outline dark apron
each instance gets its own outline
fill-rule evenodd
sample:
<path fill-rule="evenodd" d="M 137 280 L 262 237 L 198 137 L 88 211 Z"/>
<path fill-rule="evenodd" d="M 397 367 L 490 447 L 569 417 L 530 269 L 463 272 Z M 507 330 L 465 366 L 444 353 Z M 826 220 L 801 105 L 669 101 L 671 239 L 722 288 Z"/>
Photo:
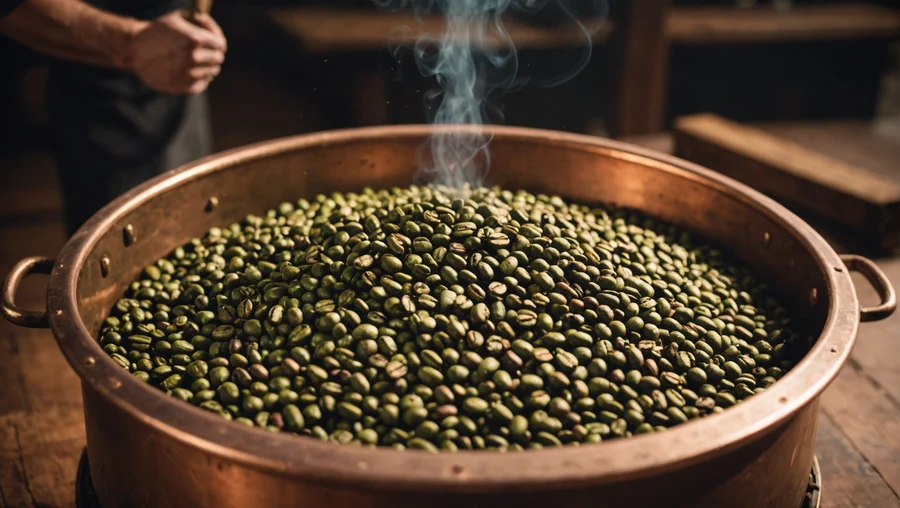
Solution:
<path fill-rule="evenodd" d="M 50 122 L 52 147 L 65 199 L 65 217 L 68 234 L 72 234 L 91 216 L 110 201 L 131 188 L 165 171 L 207 155 L 211 150 L 211 136 L 205 95 L 189 97 L 164 94 L 155 92 L 130 73 L 58 60 L 52 65 L 48 85 L 48 113 Z M 177 9 L 190 7 L 190 1 L 118 0 L 90 0 L 91 4 L 114 13 L 150 20 Z"/>

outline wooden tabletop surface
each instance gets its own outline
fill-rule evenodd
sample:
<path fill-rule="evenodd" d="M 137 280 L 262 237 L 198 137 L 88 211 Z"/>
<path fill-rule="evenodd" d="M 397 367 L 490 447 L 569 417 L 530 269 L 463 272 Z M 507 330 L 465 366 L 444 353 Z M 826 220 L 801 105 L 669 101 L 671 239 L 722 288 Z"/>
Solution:
<path fill-rule="evenodd" d="M 61 355 L 49 331 L 16 328 L 0 318 L 0 507 L 40 506 L 73 507 L 76 465 L 85 443 L 79 380 Z M 900 339 L 900 313 L 883 322 L 863 324 L 850 361 L 822 397 L 817 447 L 822 476 L 822 504 L 823 508 L 878 507 L 900 508 Z M 0 199 L 0 235 L 0 274 L 6 273 L 14 262 L 27 255 L 55 255 L 65 240 L 51 189 L 55 181 L 50 162 L 44 155 L 36 154 L 5 162 Z M 17 298 L 25 308 L 38 309 L 43 303 L 44 277 L 28 278 Z M 900 289 L 900 257 L 877 260 L 896 286 Z M 860 278 L 856 278 L 862 303 L 874 303 L 875 294 Z M 48 199 L 39 207 L 25 197 L 35 192 Z M 26 204 L 27 213 L 18 213 L 8 205 L 15 202 Z M 870 158 L 875 147 L 862 154 Z"/>
<path fill-rule="evenodd" d="M 391 46 L 415 44 L 418 40 L 426 43 L 442 38 L 446 30 L 446 21 L 442 15 L 434 14 L 416 16 L 409 12 L 384 13 L 379 11 L 315 7 L 278 7 L 269 10 L 269 16 L 273 23 L 303 45 L 304 49 L 311 54 L 338 53 L 348 51 L 381 51 Z M 533 25 L 514 18 L 504 20 L 504 33 L 500 33 L 491 26 L 486 29 L 483 40 L 472 42 L 490 50 L 506 50 L 511 40 L 517 49 L 556 49 L 604 42 L 609 36 L 614 25 L 606 19 L 580 19 L 582 26 L 578 27 L 573 23 L 551 28 Z"/>
<path fill-rule="evenodd" d="M 666 35 L 672 42 L 682 45 L 719 43 L 758 43 L 762 42 L 895 37 L 900 31 L 900 10 L 861 3 L 846 2 L 834 5 L 795 6 L 785 11 L 768 8 L 740 9 L 718 6 L 680 6 L 673 8 L 665 26 Z M 309 53 L 314 54 L 354 51 L 381 50 L 390 45 L 414 43 L 421 35 L 427 38 L 439 37 L 445 29 L 444 18 L 436 13 L 417 17 L 409 12 L 380 12 L 369 9 L 360 10 L 324 7 L 289 6 L 269 9 L 269 16 L 273 23 L 303 45 Z M 514 17 L 505 19 L 507 35 L 502 37 L 489 31 L 483 45 L 490 49 L 501 49 L 507 46 L 507 36 L 520 49 L 552 49 L 584 44 L 586 40 L 581 31 L 565 25 L 552 28 L 542 27 L 522 22 Z M 585 19 L 581 22 L 590 31 L 592 44 L 604 44 L 615 26 L 606 19 Z"/>
<path fill-rule="evenodd" d="M 667 25 L 667 34 L 674 43 L 682 44 L 739 43 L 761 43 L 779 41 L 831 40 L 864 38 L 895 37 L 900 31 L 900 13 L 897 9 L 872 5 L 862 2 L 842 2 L 832 5 L 794 5 L 790 10 L 780 10 L 764 7 L 752 9 L 737 9 L 719 6 L 681 6 L 674 9 Z"/>

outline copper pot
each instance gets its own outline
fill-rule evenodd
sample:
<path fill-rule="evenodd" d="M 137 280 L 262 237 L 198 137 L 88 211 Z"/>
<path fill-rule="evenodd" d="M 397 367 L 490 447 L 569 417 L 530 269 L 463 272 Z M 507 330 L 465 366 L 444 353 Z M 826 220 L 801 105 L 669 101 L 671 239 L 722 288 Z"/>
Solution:
<path fill-rule="evenodd" d="M 883 273 L 865 257 L 839 257 L 810 226 L 770 199 L 737 182 L 688 162 L 625 144 L 587 136 L 517 128 L 493 127 L 491 184 L 563 195 L 576 200 L 615 202 L 692 229 L 727 246 L 780 290 L 815 342 L 807 357 L 770 389 L 720 414 L 687 423 L 665 432 L 588 446 L 517 453 L 467 452 L 436 454 L 334 445 L 286 434 L 273 434 L 227 422 L 139 382 L 105 355 L 94 338 L 109 309 L 143 267 L 208 229 L 314 193 L 408 185 L 415 170 L 417 150 L 434 127 L 396 126 L 320 133 L 267 142 L 213 156 L 175 170 L 128 192 L 93 217 L 66 245 L 56 260 L 25 258 L 7 275 L 1 306 L 8 320 L 21 325 L 51 328 L 63 353 L 82 381 L 90 470 L 103 507 L 228 506 L 530 506 L 800 507 L 813 458 L 819 397 L 850 355 L 860 321 L 883 319 L 897 306 L 894 293 Z M 23 311 L 13 304 L 16 287 L 24 275 L 50 272 L 46 313 Z M 880 293 L 882 305 L 860 309 L 850 274 L 854 270 L 862 272 Z"/>

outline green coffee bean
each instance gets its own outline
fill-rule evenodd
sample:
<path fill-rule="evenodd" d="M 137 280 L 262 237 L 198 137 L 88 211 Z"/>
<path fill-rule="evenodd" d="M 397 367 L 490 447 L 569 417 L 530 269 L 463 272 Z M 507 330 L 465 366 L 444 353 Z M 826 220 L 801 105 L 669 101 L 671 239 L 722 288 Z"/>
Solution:
<path fill-rule="evenodd" d="M 144 270 L 99 328 L 100 344 L 111 359 L 140 379 L 179 399 L 243 424 L 311 436 L 329 442 L 438 451 L 497 449 L 508 450 L 582 444 L 658 431 L 732 406 L 775 384 L 805 351 L 787 313 L 746 268 L 729 263 L 721 250 L 694 240 L 676 228 L 615 207 L 576 205 L 557 197 L 491 188 L 457 191 L 435 186 L 325 195 L 280 205 L 277 209 L 207 233 Z"/>

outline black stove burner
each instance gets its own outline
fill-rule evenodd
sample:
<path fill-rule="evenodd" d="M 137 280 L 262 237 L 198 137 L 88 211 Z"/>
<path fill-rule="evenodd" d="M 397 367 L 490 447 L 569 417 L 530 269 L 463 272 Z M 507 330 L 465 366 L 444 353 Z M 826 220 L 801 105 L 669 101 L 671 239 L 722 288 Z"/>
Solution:
<path fill-rule="evenodd" d="M 820 498 L 821 490 L 821 474 L 819 464 L 817 457 L 814 457 L 813 466 L 808 483 L 807 491 L 802 508 L 819 508 L 821 502 Z"/>
<path fill-rule="evenodd" d="M 82 454 L 78 468 L 76 482 L 76 508 L 101 508 L 92 484 L 87 453 L 86 450 Z M 813 468 L 810 474 L 807 492 L 803 504 L 801 508 L 820 508 L 821 477 L 818 460 L 814 458 Z"/>
<path fill-rule="evenodd" d="M 101 508 L 93 487 L 89 466 L 89 462 L 86 449 L 81 456 L 78 467 L 76 481 L 76 508 Z"/>

